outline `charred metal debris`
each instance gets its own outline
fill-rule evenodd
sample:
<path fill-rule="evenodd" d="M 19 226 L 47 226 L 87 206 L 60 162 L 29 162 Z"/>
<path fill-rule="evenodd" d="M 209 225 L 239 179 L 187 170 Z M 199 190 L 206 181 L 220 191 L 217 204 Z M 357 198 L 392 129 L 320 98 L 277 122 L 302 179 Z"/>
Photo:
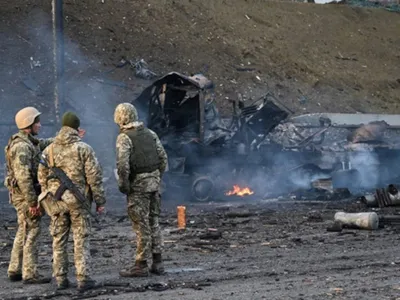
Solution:
<path fill-rule="evenodd" d="M 396 115 L 318 113 L 297 116 L 270 93 L 254 101 L 230 100 L 233 112 L 230 118 L 222 118 L 215 104 L 214 83 L 201 74 L 189 76 L 173 72 L 158 79 L 145 89 L 133 102 L 139 109 L 141 117 L 147 126 L 158 134 L 169 156 L 169 168 L 164 177 L 164 190 L 167 194 L 178 190 L 180 196 L 198 201 L 274 197 L 287 194 L 300 189 L 325 195 L 327 200 L 337 198 L 332 194 L 350 194 L 342 189 L 348 189 L 352 194 L 371 190 L 384 186 L 398 179 L 392 170 L 396 170 L 400 162 L 398 158 L 400 142 L 398 132 L 400 126 L 400 118 Z"/>

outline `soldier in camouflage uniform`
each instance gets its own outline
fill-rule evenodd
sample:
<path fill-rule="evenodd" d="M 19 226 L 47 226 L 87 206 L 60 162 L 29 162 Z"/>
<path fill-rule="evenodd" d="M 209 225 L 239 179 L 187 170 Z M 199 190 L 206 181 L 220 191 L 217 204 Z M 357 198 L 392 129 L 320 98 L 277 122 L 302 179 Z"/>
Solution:
<path fill-rule="evenodd" d="M 114 118 L 115 123 L 119 125 L 120 133 L 116 140 L 118 184 L 121 192 L 127 195 L 128 207 L 128 214 L 133 224 L 133 228 L 136 233 L 137 239 L 137 245 L 135 263 L 131 268 L 121 271 L 119 276 L 126 277 L 131 277 L 148 276 L 149 272 L 147 260 L 151 252 L 153 262 L 150 271 L 155 274 L 164 274 L 164 267 L 162 261 L 162 242 L 159 224 L 159 218 L 161 202 L 159 193 L 161 177 L 165 171 L 167 164 L 167 155 L 157 135 L 152 131 L 144 126 L 143 122 L 138 122 L 138 117 L 136 109 L 132 104 L 126 103 L 122 103 L 117 106 L 115 111 Z"/>
<path fill-rule="evenodd" d="M 34 136 L 38 134 L 41 127 L 40 120 L 40 112 L 33 107 L 26 107 L 16 114 L 15 119 L 19 132 L 11 137 L 5 149 L 5 155 L 7 167 L 7 175 L 5 179 L 5 186 L 9 189 L 10 203 L 16 208 L 18 223 L 18 229 L 14 241 L 8 272 L 8 276 L 11 281 L 22 281 L 27 284 L 42 283 L 46 283 L 50 282 L 51 278 L 45 278 L 39 275 L 37 270 L 38 256 L 38 238 L 40 231 L 41 211 L 38 204 L 38 196 L 40 193 L 40 187 L 37 178 L 37 172 L 40 153 L 45 147 L 51 143 L 53 139 L 38 139 Z"/>
<path fill-rule="evenodd" d="M 89 238 L 91 231 L 91 222 L 89 213 L 68 189 L 63 193 L 60 201 L 55 201 L 54 196 L 60 186 L 60 182 L 48 168 L 41 164 L 38 173 L 38 178 L 43 191 L 39 198 L 43 207 L 51 219 L 50 232 L 53 237 L 53 272 L 59 289 L 69 288 L 68 271 L 69 266 L 67 248 L 69 233 L 72 229 L 74 244 L 74 253 L 77 283 L 79 292 L 95 287 L 95 283 L 90 276 L 90 253 Z M 102 171 L 93 149 L 87 144 L 81 141 L 79 134 L 80 119 L 73 113 L 67 112 L 62 119 L 62 127 L 54 141 L 43 153 L 50 165 L 62 169 L 65 173 L 88 200 L 87 206 L 91 207 L 91 200 L 95 200 L 97 213 L 103 213 L 105 202 Z"/>

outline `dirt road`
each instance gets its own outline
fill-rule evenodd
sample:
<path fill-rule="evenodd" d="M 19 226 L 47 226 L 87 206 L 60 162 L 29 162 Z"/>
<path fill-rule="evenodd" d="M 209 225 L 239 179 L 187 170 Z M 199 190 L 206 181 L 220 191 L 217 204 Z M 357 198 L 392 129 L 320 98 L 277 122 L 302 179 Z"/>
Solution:
<path fill-rule="evenodd" d="M 389 227 L 375 231 L 344 230 L 340 233 L 327 232 L 326 228 L 331 222 L 334 213 L 345 208 L 349 211 L 361 209 L 356 205 L 349 206 L 339 203 L 314 204 L 287 202 L 219 203 L 187 206 L 188 216 L 188 229 L 184 232 L 176 231 L 175 205 L 165 205 L 162 220 L 165 244 L 166 275 L 135 279 L 120 279 L 117 272 L 130 262 L 134 237 L 131 227 L 122 210 L 110 212 L 99 230 L 95 228 L 91 245 L 94 278 L 104 285 L 85 294 L 77 294 L 74 288 L 56 293 L 53 285 L 35 286 L 25 286 L 19 283 L 9 283 L 5 277 L 15 224 L 10 208 L 2 211 L 1 254 L 0 298 L 6 299 L 180 299 L 396 299 L 400 296 L 398 240 L 397 229 Z M 40 269 L 43 274 L 51 275 L 51 242 L 46 228 L 43 229 L 40 255 Z M 73 268 L 70 269 L 70 279 L 74 281 Z M 72 263 L 72 248 L 69 250 Z M 211 227 L 218 231 L 209 231 Z"/>

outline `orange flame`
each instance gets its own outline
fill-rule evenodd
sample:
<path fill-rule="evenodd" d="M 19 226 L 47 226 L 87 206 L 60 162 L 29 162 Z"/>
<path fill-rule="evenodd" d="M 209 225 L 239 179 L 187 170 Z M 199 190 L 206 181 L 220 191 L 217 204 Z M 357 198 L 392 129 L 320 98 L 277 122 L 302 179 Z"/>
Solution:
<path fill-rule="evenodd" d="M 233 190 L 231 190 L 224 194 L 228 196 L 235 195 L 243 197 L 243 196 L 250 195 L 254 194 L 254 192 L 249 189 L 251 188 L 246 187 L 241 189 L 239 185 L 234 185 L 233 188 Z"/>

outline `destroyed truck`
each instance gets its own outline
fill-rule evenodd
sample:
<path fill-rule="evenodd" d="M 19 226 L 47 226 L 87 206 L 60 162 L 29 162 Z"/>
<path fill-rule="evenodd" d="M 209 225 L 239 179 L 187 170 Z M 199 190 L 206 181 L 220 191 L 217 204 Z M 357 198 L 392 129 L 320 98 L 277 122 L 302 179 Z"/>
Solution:
<path fill-rule="evenodd" d="M 378 171 L 385 176 L 375 176 L 376 166 L 382 163 L 389 166 L 387 160 L 393 159 L 390 149 L 381 142 L 373 141 L 362 142 L 345 140 L 353 130 L 363 124 L 355 122 L 347 124 L 342 120 L 347 120 L 345 114 L 335 114 L 306 115 L 289 118 L 292 112 L 269 93 L 263 97 L 248 104 L 238 100 L 231 100 L 234 114 L 229 118 L 222 118 L 215 104 L 214 83 L 201 74 L 190 76 L 172 72 L 155 81 L 140 94 L 133 102 L 139 109 L 140 117 L 148 127 L 157 133 L 168 154 L 168 170 L 163 179 L 163 187 L 166 194 L 201 201 L 208 201 L 212 199 L 225 199 L 232 196 L 251 196 L 259 198 L 278 195 L 301 188 L 305 189 L 312 188 L 315 181 L 331 181 L 334 187 L 346 187 L 356 190 L 368 187 L 372 181 L 368 177 L 378 178 L 387 181 L 392 179 L 391 173 L 387 176 L 385 168 Z M 352 121 L 352 114 L 347 117 Z"/>
<path fill-rule="evenodd" d="M 348 188 L 354 193 L 368 191 L 393 183 L 398 183 L 400 178 L 397 170 L 400 166 L 400 116 L 384 114 L 356 114 L 334 113 L 317 113 L 297 116 L 292 118 L 288 121 L 307 136 L 321 131 L 321 120 L 326 120 L 329 124 L 322 134 L 322 138 L 317 142 L 315 140 L 309 143 L 309 147 L 298 149 L 306 152 L 311 150 L 316 153 L 319 158 L 316 164 L 332 179 L 333 188 Z"/>
<path fill-rule="evenodd" d="M 145 89 L 134 102 L 140 112 L 145 112 L 142 117 L 147 126 L 158 134 L 168 154 L 169 160 L 169 169 L 164 178 L 165 187 L 167 191 L 179 190 L 180 196 L 185 190 L 189 197 L 201 201 L 205 201 L 215 197 L 223 196 L 234 185 L 244 181 L 263 162 L 263 158 L 258 151 L 254 151 L 256 145 L 262 141 L 270 131 L 290 114 L 267 97 L 245 107 L 240 101 L 231 101 L 234 108 L 234 115 L 228 119 L 222 119 L 215 104 L 214 87 L 212 82 L 202 75 L 188 76 L 173 72 L 164 76 Z"/>

